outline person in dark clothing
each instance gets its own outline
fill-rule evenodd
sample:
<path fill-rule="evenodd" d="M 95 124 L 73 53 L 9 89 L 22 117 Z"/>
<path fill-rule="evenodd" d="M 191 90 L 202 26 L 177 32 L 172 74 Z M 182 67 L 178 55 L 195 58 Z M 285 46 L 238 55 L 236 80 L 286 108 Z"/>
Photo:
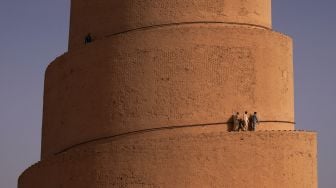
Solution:
<path fill-rule="evenodd" d="M 239 127 L 237 131 L 239 132 L 240 131 L 244 131 L 244 123 L 242 118 L 240 118 L 239 121 Z"/>
<path fill-rule="evenodd" d="M 256 129 L 256 125 L 260 123 L 259 122 L 257 115 L 257 111 L 256 113 L 255 111 L 251 118 L 252 122 L 251 126 L 252 124 L 252 130 L 255 131 Z"/>
<path fill-rule="evenodd" d="M 85 38 L 85 44 L 91 43 L 92 42 L 92 38 L 90 33 L 88 33 Z"/>

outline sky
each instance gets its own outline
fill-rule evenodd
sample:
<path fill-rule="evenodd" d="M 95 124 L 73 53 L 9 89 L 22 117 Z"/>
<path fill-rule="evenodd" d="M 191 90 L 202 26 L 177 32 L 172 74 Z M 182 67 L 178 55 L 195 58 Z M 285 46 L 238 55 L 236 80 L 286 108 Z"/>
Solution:
<path fill-rule="evenodd" d="M 44 71 L 49 63 L 57 57 L 67 51 L 68 32 L 69 28 L 70 0 L 0 0 L 0 188 L 17 188 L 17 177 L 27 168 L 38 161 L 40 157 Z M 336 129 L 334 109 L 336 105 L 336 23 L 336 0 L 273 0 L 273 29 L 291 36 L 294 41 L 295 95 L 295 113 L 297 125 L 297 129 L 313 130 L 318 132 L 318 153 L 319 188 L 336 188 L 336 182 L 336 152 L 335 148 L 336 142 Z"/>

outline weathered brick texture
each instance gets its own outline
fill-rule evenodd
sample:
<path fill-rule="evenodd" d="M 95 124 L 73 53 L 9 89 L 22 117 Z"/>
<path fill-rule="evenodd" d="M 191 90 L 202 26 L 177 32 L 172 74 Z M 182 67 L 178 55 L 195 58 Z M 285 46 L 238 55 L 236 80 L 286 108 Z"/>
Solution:
<path fill-rule="evenodd" d="M 317 149 L 316 132 L 295 131 L 292 39 L 271 29 L 271 0 L 72 0 L 69 51 L 50 64 L 46 71 L 45 80 L 41 161 L 29 168 L 20 176 L 18 188 L 185 188 L 317 188 Z M 237 111 L 242 113 L 246 110 L 251 113 L 258 111 L 261 122 L 255 132 L 231 132 L 231 115 Z M 84 38 L 90 32 L 94 41 L 84 45 Z"/>

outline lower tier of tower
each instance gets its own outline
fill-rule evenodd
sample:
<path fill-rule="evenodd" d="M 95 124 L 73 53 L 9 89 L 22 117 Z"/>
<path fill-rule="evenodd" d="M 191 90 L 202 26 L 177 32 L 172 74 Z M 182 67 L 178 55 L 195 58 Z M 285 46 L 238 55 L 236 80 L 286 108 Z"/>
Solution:
<path fill-rule="evenodd" d="M 233 188 L 257 187 L 262 188 L 317 188 L 317 152 L 316 133 L 299 131 L 268 131 L 246 132 L 228 132 L 219 126 L 212 127 L 180 128 L 126 134 L 122 136 L 107 138 L 80 145 L 56 155 L 48 157 L 28 169 L 20 176 L 18 188 L 59 188 L 63 187 L 98 188 L 109 188 L 113 187 L 134 188 L 200 188 L 215 187 L 222 188 L 226 187 Z"/>

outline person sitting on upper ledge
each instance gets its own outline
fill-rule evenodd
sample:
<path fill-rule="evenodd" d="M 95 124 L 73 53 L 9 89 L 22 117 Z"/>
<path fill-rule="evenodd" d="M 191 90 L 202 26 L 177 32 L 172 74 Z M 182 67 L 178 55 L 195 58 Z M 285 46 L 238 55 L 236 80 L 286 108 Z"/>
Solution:
<path fill-rule="evenodd" d="M 85 41 L 85 44 L 91 43 L 92 41 L 91 33 L 88 33 L 85 38 L 84 43 Z"/>

